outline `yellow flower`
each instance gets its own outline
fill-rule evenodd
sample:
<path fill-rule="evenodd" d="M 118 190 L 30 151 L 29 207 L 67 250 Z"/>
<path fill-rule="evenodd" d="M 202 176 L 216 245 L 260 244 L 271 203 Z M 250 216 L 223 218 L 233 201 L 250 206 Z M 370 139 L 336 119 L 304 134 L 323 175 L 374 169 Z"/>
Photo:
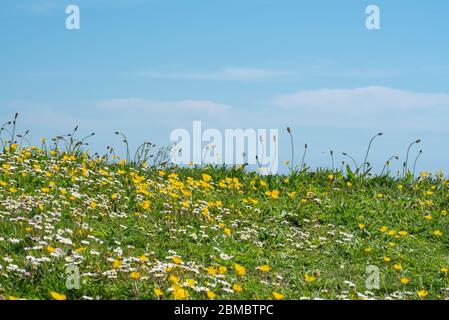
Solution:
<path fill-rule="evenodd" d="M 178 282 L 180 281 L 179 277 L 178 277 L 174 275 L 170 275 L 169 280 L 174 284 L 180 283 Z"/>
<path fill-rule="evenodd" d="M 417 292 L 418 296 L 421 298 L 426 298 L 424 297 L 428 296 L 428 292 L 425 290 L 421 290 Z"/>
<path fill-rule="evenodd" d="M 139 257 L 139 260 L 142 262 L 147 262 L 149 260 L 147 256 L 143 255 Z"/>
<path fill-rule="evenodd" d="M 315 281 L 316 279 L 316 277 L 312 275 L 313 276 L 309 276 L 307 273 L 304 275 L 304 279 L 307 283 L 311 283 Z"/>
<path fill-rule="evenodd" d="M 138 272 L 132 272 L 131 274 L 131 278 L 135 280 L 139 279 L 140 277 L 140 273 Z"/>
<path fill-rule="evenodd" d="M 399 234 L 404 237 L 406 237 L 408 234 L 408 232 L 406 231 L 400 231 Z"/>
<path fill-rule="evenodd" d="M 57 293 L 57 292 L 52 291 L 51 293 L 50 291 L 50 294 L 54 300 L 67 300 L 67 299 L 66 295 Z"/>
<path fill-rule="evenodd" d="M 47 250 L 49 253 L 53 253 L 56 252 L 56 249 L 50 246 L 47 246 Z"/>
<path fill-rule="evenodd" d="M 236 271 L 239 276 L 244 276 L 246 274 L 246 270 L 245 267 L 237 263 L 236 264 L 235 262 L 234 267 Z"/>
<path fill-rule="evenodd" d="M 210 299 L 214 299 L 216 296 L 216 294 L 212 291 L 207 291 L 207 297 Z"/>
<path fill-rule="evenodd" d="M 365 228 L 365 224 L 359 224 L 358 226 L 360 230 L 364 230 Z"/>
<path fill-rule="evenodd" d="M 219 273 L 221 274 L 225 274 L 227 271 L 227 267 L 223 266 L 220 266 L 219 269 Z"/>
<path fill-rule="evenodd" d="M 142 205 L 141 205 L 144 210 L 149 210 L 150 208 L 150 206 L 151 202 L 147 200 L 146 200 L 142 202 Z"/>
<path fill-rule="evenodd" d="M 390 262 L 391 260 L 391 258 L 389 257 L 384 257 L 384 261 L 386 262 Z"/>
<path fill-rule="evenodd" d="M 215 275 L 217 273 L 217 269 L 213 267 L 211 267 L 211 266 L 207 268 L 208 273 L 211 275 Z"/>
<path fill-rule="evenodd" d="M 400 264 L 396 264 L 392 267 L 397 271 L 402 270 L 402 266 Z"/>
<path fill-rule="evenodd" d="M 159 297 L 164 295 L 163 294 L 163 293 L 160 288 L 156 287 L 155 286 L 154 291 L 155 295 Z"/>
<path fill-rule="evenodd" d="M 113 267 L 117 269 L 121 267 L 122 263 L 120 260 L 114 260 L 113 263 Z"/>
<path fill-rule="evenodd" d="M 93 200 L 90 204 L 90 207 L 93 209 L 97 208 L 98 204 L 94 201 Z"/>
<path fill-rule="evenodd" d="M 232 232 L 230 228 L 225 228 L 224 231 L 227 236 L 230 236 Z"/>
<path fill-rule="evenodd" d="M 281 294 L 276 292 L 274 292 L 272 293 L 274 298 L 276 299 L 274 300 L 282 300 L 284 297 L 285 296 Z"/>
<path fill-rule="evenodd" d="M 180 264 L 184 261 L 182 259 L 177 256 L 174 256 L 172 259 L 175 264 Z"/>
<path fill-rule="evenodd" d="M 444 234 L 439 230 L 436 230 L 433 232 L 434 236 L 440 237 Z"/>
<path fill-rule="evenodd" d="M 188 293 L 186 290 L 179 286 L 175 285 L 174 287 L 173 285 L 173 295 L 175 300 L 183 300 L 187 299 L 188 295 Z"/>
<path fill-rule="evenodd" d="M 19 300 L 19 298 L 11 295 L 7 297 L 7 299 L 12 301 L 15 300 Z"/>
<path fill-rule="evenodd" d="M 212 180 L 212 177 L 210 175 L 206 174 L 202 174 L 202 177 L 203 181 L 208 182 Z"/>
<path fill-rule="evenodd" d="M 239 292 L 243 291 L 242 287 L 238 284 L 234 284 L 233 287 L 234 291 Z"/>
<path fill-rule="evenodd" d="M 400 278 L 402 279 L 400 280 L 402 284 L 406 284 L 405 285 L 409 283 L 409 278 L 405 277 L 402 277 L 404 278 Z"/>
<path fill-rule="evenodd" d="M 388 231 L 388 227 L 387 226 L 383 226 L 378 230 L 381 232 L 387 232 Z"/>
<path fill-rule="evenodd" d="M 448 272 L 448 268 L 444 267 L 443 266 L 440 270 L 441 272 L 446 273 Z"/>
<path fill-rule="evenodd" d="M 370 247 L 368 247 L 363 250 L 367 253 L 368 253 L 372 252 L 372 248 Z"/>
<path fill-rule="evenodd" d="M 187 279 L 186 282 L 187 286 L 191 286 L 190 287 L 195 285 L 196 283 L 197 282 L 193 279 Z"/>
<path fill-rule="evenodd" d="M 272 268 L 268 265 L 263 265 L 259 267 L 260 271 L 265 272 L 269 272 L 271 269 Z"/>
<path fill-rule="evenodd" d="M 42 190 L 41 191 L 44 193 L 47 193 L 51 190 L 49 188 L 45 187 L 40 189 Z"/>
<path fill-rule="evenodd" d="M 441 215 L 446 216 L 447 214 L 447 210 L 442 210 L 441 213 Z"/>

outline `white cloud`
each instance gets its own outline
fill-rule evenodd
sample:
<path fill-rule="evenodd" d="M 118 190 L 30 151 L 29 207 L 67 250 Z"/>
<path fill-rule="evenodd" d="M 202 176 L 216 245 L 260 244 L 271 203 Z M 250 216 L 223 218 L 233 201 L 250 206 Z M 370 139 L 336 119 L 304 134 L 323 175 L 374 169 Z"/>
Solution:
<path fill-rule="evenodd" d="M 379 86 L 370 86 L 361 88 L 341 89 L 323 89 L 304 91 L 300 91 L 290 94 L 279 96 L 274 99 L 274 105 L 285 112 L 289 112 L 296 117 L 301 118 L 300 122 L 315 124 L 356 127 L 365 126 L 381 128 L 388 127 L 428 128 L 437 129 L 445 129 L 446 125 L 445 120 L 449 114 L 449 93 L 428 93 L 409 91 Z"/>
<path fill-rule="evenodd" d="M 233 67 L 225 68 L 216 71 L 200 72 L 178 72 L 142 71 L 137 73 L 137 76 L 147 78 L 177 80 L 199 80 L 222 81 L 250 81 L 277 78 L 287 74 L 286 72 L 264 69 L 251 68 Z"/>

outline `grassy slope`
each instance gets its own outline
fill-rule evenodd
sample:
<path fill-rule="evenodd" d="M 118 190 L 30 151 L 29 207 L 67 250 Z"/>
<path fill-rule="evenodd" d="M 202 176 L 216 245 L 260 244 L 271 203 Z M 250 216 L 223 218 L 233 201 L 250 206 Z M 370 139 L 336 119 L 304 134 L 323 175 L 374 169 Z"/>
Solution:
<path fill-rule="evenodd" d="M 391 178 L 353 179 L 349 181 L 339 173 L 317 172 L 288 177 L 282 176 L 263 177 L 236 169 L 167 168 L 163 170 L 91 161 L 85 156 L 70 157 L 59 154 L 48 156 L 37 150 L 22 149 L 0 155 L 0 299 L 9 297 L 49 299 L 51 290 L 65 295 L 69 299 L 79 299 L 85 296 L 104 299 L 164 299 L 183 298 L 260 299 L 275 298 L 273 292 L 283 295 L 285 299 L 314 298 L 417 298 L 420 290 L 428 291 L 428 298 L 446 298 L 449 281 L 444 268 L 448 266 L 448 217 L 444 214 L 448 204 L 448 185 L 444 180 L 423 178 L 411 185 Z M 380 289 L 365 293 L 365 268 L 369 264 L 379 266 L 381 274 Z M 65 265 L 78 264 L 82 277 L 80 290 L 67 290 L 66 285 Z M 267 273 L 258 268 L 264 265 L 271 267 Z M 409 284 L 402 283 L 401 278 L 408 278 Z"/>

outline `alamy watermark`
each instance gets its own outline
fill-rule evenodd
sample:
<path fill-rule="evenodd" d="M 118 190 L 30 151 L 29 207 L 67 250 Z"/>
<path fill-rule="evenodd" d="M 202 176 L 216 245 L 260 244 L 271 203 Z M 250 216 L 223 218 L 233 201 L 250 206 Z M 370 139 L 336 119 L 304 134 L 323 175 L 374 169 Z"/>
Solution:
<path fill-rule="evenodd" d="M 368 30 L 380 30 L 381 27 L 380 22 L 380 8 L 376 5 L 370 5 L 366 7 L 365 12 L 368 16 L 365 21 L 365 25 Z"/>
<path fill-rule="evenodd" d="M 80 8 L 76 5 L 69 5 L 68 7 L 67 5 L 65 12 L 68 16 L 67 16 L 65 25 L 67 30 L 79 30 L 80 28 Z"/>
<path fill-rule="evenodd" d="M 81 289 L 80 288 L 80 274 L 79 267 L 74 265 L 70 265 L 66 267 L 66 288 L 70 290 L 76 289 L 75 290 Z"/>
<path fill-rule="evenodd" d="M 365 271 L 366 275 L 366 279 L 365 284 L 367 290 L 380 289 L 380 268 L 374 265 L 368 265 Z"/>
<path fill-rule="evenodd" d="M 180 165 L 197 164 L 255 165 L 259 168 L 261 174 L 273 174 L 277 173 L 278 167 L 278 147 L 279 141 L 278 129 L 225 129 L 224 134 L 218 129 L 210 128 L 203 131 L 201 121 L 193 121 L 192 126 L 192 132 L 186 129 L 179 128 L 172 131 L 169 140 L 175 144 L 172 150 L 171 157 L 172 163 Z"/>

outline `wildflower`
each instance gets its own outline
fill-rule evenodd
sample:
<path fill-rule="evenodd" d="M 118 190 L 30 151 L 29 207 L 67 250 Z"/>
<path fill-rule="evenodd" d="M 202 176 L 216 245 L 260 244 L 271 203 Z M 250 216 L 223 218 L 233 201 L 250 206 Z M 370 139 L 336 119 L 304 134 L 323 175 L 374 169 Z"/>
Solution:
<path fill-rule="evenodd" d="M 175 264 L 181 264 L 183 262 L 181 258 L 177 256 L 174 256 L 172 259 Z"/>
<path fill-rule="evenodd" d="M 213 291 L 207 291 L 207 297 L 210 299 L 215 299 L 216 295 Z"/>
<path fill-rule="evenodd" d="M 227 272 L 227 268 L 224 266 L 220 266 L 219 269 L 219 273 L 221 274 L 225 274 Z"/>
<path fill-rule="evenodd" d="M 438 229 L 434 231 L 433 234 L 433 235 L 437 237 L 440 237 L 444 234 L 439 230 Z"/>
<path fill-rule="evenodd" d="M 263 272 L 269 272 L 271 269 L 271 267 L 267 265 L 263 265 L 259 267 L 259 270 Z"/>
<path fill-rule="evenodd" d="M 229 228 L 225 228 L 224 231 L 227 236 L 230 236 L 231 234 L 231 229 Z"/>
<path fill-rule="evenodd" d="M 156 287 L 155 286 L 154 291 L 155 295 L 159 297 L 164 295 L 163 294 L 163 293 L 160 288 Z"/>
<path fill-rule="evenodd" d="M 307 273 L 304 275 L 304 279 L 307 283 L 311 283 L 315 281 L 316 279 L 317 278 L 313 275 L 309 276 Z"/>
<path fill-rule="evenodd" d="M 113 267 L 117 269 L 119 269 L 121 267 L 122 263 L 120 260 L 114 260 L 113 263 Z"/>
<path fill-rule="evenodd" d="M 404 237 L 405 237 L 409 234 L 408 233 L 407 231 L 400 231 L 399 234 L 400 235 Z"/>
<path fill-rule="evenodd" d="M 397 271 L 402 270 L 402 266 L 399 264 L 394 264 L 393 268 Z"/>
<path fill-rule="evenodd" d="M 187 279 L 186 282 L 187 286 L 191 287 L 195 285 L 196 283 L 197 282 L 193 279 Z"/>
<path fill-rule="evenodd" d="M 208 267 L 207 270 L 209 275 L 215 275 L 217 273 L 217 269 L 213 267 Z"/>
<path fill-rule="evenodd" d="M 175 300 L 183 300 L 187 299 L 188 295 L 188 292 L 180 286 L 175 285 L 171 288 L 173 288 L 173 295 Z"/>
<path fill-rule="evenodd" d="M 276 292 L 274 292 L 272 293 L 274 298 L 276 299 L 274 300 L 282 300 L 284 297 L 285 296 L 281 294 Z"/>
<path fill-rule="evenodd" d="M 384 258 L 385 263 L 386 262 L 390 262 L 391 260 L 391 258 L 386 256 Z"/>
<path fill-rule="evenodd" d="M 378 230 L 381 232 L 387 232 L 388 231 L 388 227 L 387 226 L 383 226 Z"/>
<path fill-rule="evenodd" d="M 417 292 L 417 293 L 420 298 L 424 298 L 428 296 L 428 291 L 424 290 L 421 290 Z"/>
<path fill-rule="evenodd" d="M 443 273 L 447 273 L 448 272 L 448 268 L 444 267 L 443 267 L 439 270 Z"/>
<path fill-rule="evenodd" d="M 149 260 L 147 256 L 143 255 L 139 257 L 139 260 L 142 262 L 147 262 Z"/>
<path fill-rule="evenodd" d="M 237 263 L 236 264 L 235 262 L 234 267 L 236 271 L 239 276 L 244 276 L 246 274 L 246 270 L 245 267 Z"/>
<path fill-rule="evenodd" d="M 170 275 L 169 280 L 171 282 L 174 284 L 175 284 L 179 283 L 180 279 L 180 278 L 174 275 Z"/>
<path fill-rule="evenodd" d="M 363 250 L 367 253 L 373 252 L 371 251 L 374 250 L 370 247 L 368 247 Z"/>
<path fill-rule="evenodd" d="M 131 274 L 131 278 L 135 280 L 138 280 L 140 277 L 140 273 L 138 272 L 132 272 Z"/>
<path fill-rule="evenodd" d="M 202 178 L 204 182 L 208 182 L 212 180 L 212 177 L 210 175 L 206 174 L 202 174 Z"/>
<path fill-rule="evenodd" d="M 401 283 L 405 285 L 409 283 L 409 278 L 405 277 L 402 277 L 400 281 L 401 281 Z"/>
<path fill-rule="evenodd" d="M 47 250 L 49 253 L 53 253 L 56 252 L 56 249 L 50 246 L 47 246 Z"/>
<path fill-rule="evenodd" d="M 358 226 L 360 230 L 364 230 L 365 228 L 365 224 L 359 224 Z"/>
<path fill-rule="evenodd" d="M 233 290 L 237 291 L 235 292 L 239 292 L 243 291 L 243 290 L 241 286 L 242 285 L 236 284 L 233 285 Z"/>
<path fill-rule="evenodd" d="M 53 292 L 50 292 L 51 297 L 55 300 L 67 300 L 67 299 L 66 295 L 62 294 L 52 291 Z"/>

